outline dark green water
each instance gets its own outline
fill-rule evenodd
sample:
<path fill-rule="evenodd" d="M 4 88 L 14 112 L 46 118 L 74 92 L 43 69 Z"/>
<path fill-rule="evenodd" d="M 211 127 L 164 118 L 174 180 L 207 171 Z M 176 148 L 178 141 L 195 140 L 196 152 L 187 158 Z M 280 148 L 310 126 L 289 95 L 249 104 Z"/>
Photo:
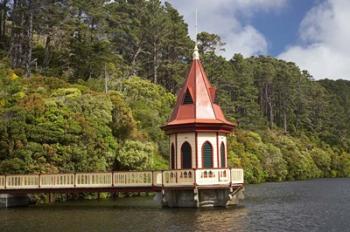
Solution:
<path fill-rule="evenodd" d="M 113 201 L 108 200 L 100 201 L 83 201 L 43 206 L 35 206 L 23 208 L 7 209 L 0 209 L 0 231 L 47 231 L 51 232 L 62 231 L 103 231 L 216 231 L 320 231 L 350 231 L 350 179 L 322 179 L 298 182 L 270 183 L 246 186 L 246 198 L 239 207 L 227 209 L 162 209 L 150 198 L 132 198 Z"/>

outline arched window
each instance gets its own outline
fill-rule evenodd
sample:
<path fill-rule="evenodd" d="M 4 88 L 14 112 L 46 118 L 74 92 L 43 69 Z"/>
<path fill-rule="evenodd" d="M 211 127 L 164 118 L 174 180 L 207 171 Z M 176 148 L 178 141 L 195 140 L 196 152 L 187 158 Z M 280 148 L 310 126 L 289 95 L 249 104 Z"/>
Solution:
<path fill-rule="evenodd" d="M 190 144 L 188 142 L 184 142 L 181 147 L 181 155 L 182 165 L 182 169 L 188 169 L 192 168 L 192 150 Z"/>
<path fill-rule="evenodd" d="M 202 147 L 202 158 L 203 168 L 213 168 L 213 148 L 211 144 L 208 141 L 204 143 Z"/>
<path fill-rule="evenodd" d="M 171 169 L 176 169 L 176 165 L 175 160 L 176 159 L 175 156 L 175 150 L 174 145 L 172 142 L 171 149 Z"/>
<path fill-rule="evenodd" d="M 226 167 L 226 160 L 225 151 L 226 153 L 225 149 L 225 145 L 224 142 L 221 142 L 220 150 L 221 160 L 221 167 L 224 168 Z"/>

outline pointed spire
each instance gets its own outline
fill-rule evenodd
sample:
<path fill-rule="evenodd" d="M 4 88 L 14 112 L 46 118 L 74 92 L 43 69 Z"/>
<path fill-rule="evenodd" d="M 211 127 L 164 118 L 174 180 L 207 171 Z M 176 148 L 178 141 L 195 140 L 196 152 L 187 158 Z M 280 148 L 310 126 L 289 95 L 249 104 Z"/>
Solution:
<path fill-rule="evenodd" d="M 196 12 L 196 32 L 195 45 L 193 55 L 193 61 L 186 80 L 184 84 L 178 93 L 176 105 L 166 125 L 162 126 L 162 127 L 168 134 L 178 132 L 209 131 L 228 133 L 232 131 L 235 125 L 227 120 L 226 119 L 219 105 L 215 104 L 215 94 L 216 90 L 210 83 L 201 63 L 198 49 L 197 34 L 197 9 Z"/>
<path fill-rule="evenodd" d="M 207 77 L 200 60 L 199 59 L 198 49 L 196 45 L 194 53 L 192 64 L 185 82 L 184 84 L 178 93 L 176 105 L 166 125 L 162 127 L 168 133 L 176 131 L 192 131 L 196 130 L 209 131 L 219 131 L 225 133 L 232 131 L 234 124 L 228 121 L 225 117 L 219 105 L 215 104 L 215 94 L 216 90 L 210 83 Z"/>

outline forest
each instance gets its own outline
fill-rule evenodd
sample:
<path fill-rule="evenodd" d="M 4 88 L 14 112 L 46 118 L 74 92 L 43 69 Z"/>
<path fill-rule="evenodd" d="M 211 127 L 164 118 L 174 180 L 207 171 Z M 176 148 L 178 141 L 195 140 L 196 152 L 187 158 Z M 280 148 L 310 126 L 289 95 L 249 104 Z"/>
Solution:
<path fill-rule="evenodd" d="M 188 26 L 181 14 L 168 2 L 162 3 L 158 0 L 0 0 L 0 174 L 21 173 L 49 173 L 95 171 L 168 169 L 168 138 L 159 127 L 165 124 L 174 106 L 177 92 L 186 77 L 194 45 L 188 33 Z M 219 55 L 219 51 L 225 48 L 225 42 L 218 35 L 203 31 L 197 35 L 201 59 L 210 81 L 217 89 L 217 101 L 221 106 L 227 118 L 237 124 L 235 131 L 229 137 L 229 167 L 244 167 L 246 180 L 249 184 L 270 181 L 299 180 L 322 177 L 350 177 L 350 81 L 325 79 L 316 81 L 307 70 L 301 70 L 296 64 L 268 56 L 244 57 L 240 54 L 232 54 L 230 61 Z"/>

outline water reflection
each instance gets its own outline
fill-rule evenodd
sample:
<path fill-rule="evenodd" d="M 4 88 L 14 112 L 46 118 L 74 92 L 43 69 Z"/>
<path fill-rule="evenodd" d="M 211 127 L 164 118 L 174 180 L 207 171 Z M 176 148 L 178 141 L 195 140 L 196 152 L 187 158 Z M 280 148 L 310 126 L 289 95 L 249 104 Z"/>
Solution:
<path fill-rule="evenodd" d="M 258 231 L 349 231 L 350 205 L 350 179 L 325 179 L 299 182 L 272 183 L 257 185 L 251 185 L 246 188 L 246 199 L 241 207 L 225 209 L 218 208 L 214 209 L 163 209 L 151 198 L 132 198 L 113 201 L 82 201 L 44 206 L 37 206 L 24 208 L 6 209 L 0 209 L 0 231 L 48 231 L 53 232 L 58 231 L 73 232 L 80 231 L 160 231 Z"/>
<path fill-rule="evenodd" d="M 244 207 L 234 207 L 236 208 L 222 209 L 217 209 L 199 210 L 195 212 L 194 217 L 195 222 L 193 226 L 193 231 L 247 231 L 246 224 L 248 209 Z"/>

